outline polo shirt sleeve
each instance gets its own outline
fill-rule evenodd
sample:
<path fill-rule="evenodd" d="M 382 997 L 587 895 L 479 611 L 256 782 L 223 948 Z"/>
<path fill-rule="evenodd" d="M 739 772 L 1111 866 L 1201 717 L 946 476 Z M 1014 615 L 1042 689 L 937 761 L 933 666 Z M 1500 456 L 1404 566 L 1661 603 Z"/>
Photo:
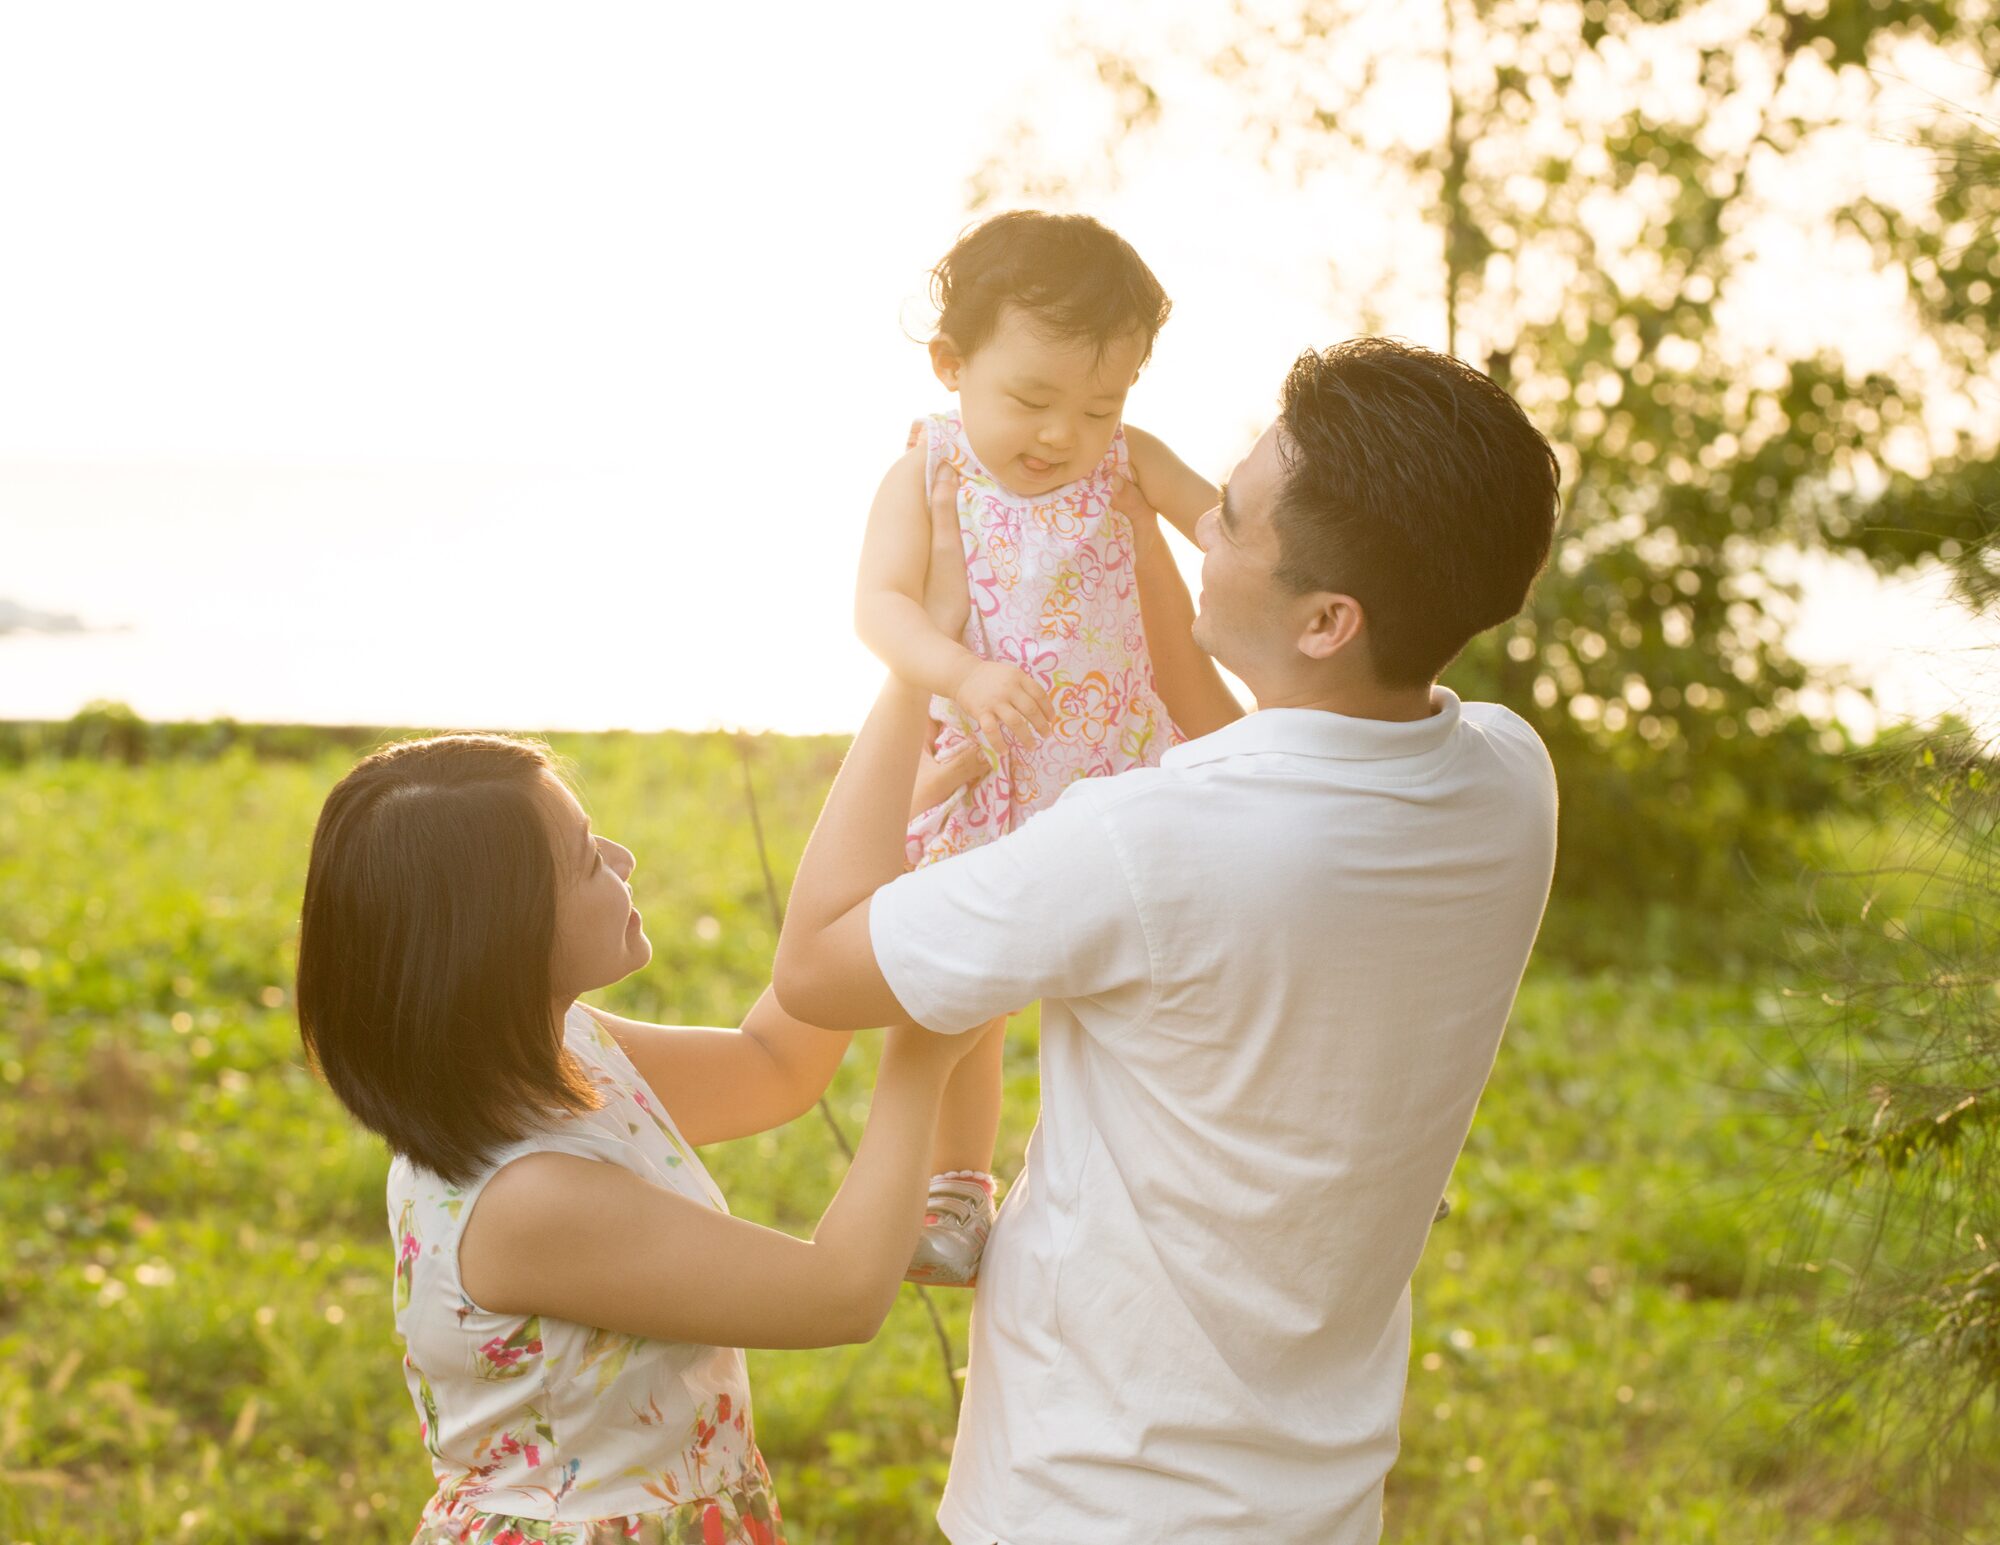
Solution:
<path fill-rule="evenodd" d="M 1151 982 L 1150 954 L 1130 882 L 1100 815 L 1081 781 L 1012 834 L 904 875 L 874 893 L 868 919 L 877 964 L 898 1000 L 919 1024 L 936 1032 L 957 1033 L 1041 998 L 1079 999 Z"/>

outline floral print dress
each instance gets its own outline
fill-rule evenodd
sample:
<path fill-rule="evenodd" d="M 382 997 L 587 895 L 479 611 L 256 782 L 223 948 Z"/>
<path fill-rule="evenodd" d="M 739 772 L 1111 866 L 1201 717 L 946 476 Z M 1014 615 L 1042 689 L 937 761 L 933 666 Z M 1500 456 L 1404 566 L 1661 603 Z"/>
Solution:
<path fill-rule="evenodd" d="M 514 1158 L 536 1151 L 562 1152 L 618 1165 L 724 1212 L 724 1198 L 610 1032 L 579 1006 L 565 1021 L 565 1042 L 605 1101 L 598 1111 L 553 1121 L 544 1132 L 499 1150 L 480 1177 L 460 1188 L 399 1157 L 390 1165 L 387 1209 L 395 1248 L 393 1295 L 395 1326 L 405 1345 L 404 1372 L 437 1483 L 412 1545 L 610 1545 L 780 1545 L 784 1532 L 767 1470 L 754 1442 L 744 1353 L 737 1349 L 663 1342 L 548 1318 L 493 1314 L 471 1303 L 458 1278 L 457 1255 L 462 1226 L 491 1175 Z"/>
<path fill-rule="evenodd" d="M 992 772 L 911 821 L 906 859 L 913 868 L 995 839 L 1052 803 L 1074 780 L 1158 764 L 1163 750 L 1181 739 L 1158 693 L 1141 617 L 1129 521 L 1111 506 L 1112 479 L 1129 464 L 1122 426 L 1102 461 L 1087 476 L 1030 499 L 1007 491 L 975 456 L 957 414 L 946 413 L 916 422 L 909 442 L 926 444 L 926 486 L 942 460 L 959 475 L 958 510 L 972 605 L 961 642 L 979 658 L 1015 664 L 1039 681 L 1050 697 L 1055 725 L 1034 748 L 985 748 Z M 930 711 L 941 728 L 933 752 L 941 761 L 978 736 L 977 725 L 949 698 L 935 697 Z"/>

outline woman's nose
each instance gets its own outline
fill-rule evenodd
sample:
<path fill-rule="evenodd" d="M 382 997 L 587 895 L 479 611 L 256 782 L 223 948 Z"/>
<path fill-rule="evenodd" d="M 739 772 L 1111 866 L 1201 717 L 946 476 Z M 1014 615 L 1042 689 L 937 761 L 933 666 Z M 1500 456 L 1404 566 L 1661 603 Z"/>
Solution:
<path fill-rule="evenodd" d="M 632 851 L 606 838 L 606 846 L 611 850 L 609 858 L 610 865 L 621 880 L 628 879 L 636 868 L 636 858 Z"/>

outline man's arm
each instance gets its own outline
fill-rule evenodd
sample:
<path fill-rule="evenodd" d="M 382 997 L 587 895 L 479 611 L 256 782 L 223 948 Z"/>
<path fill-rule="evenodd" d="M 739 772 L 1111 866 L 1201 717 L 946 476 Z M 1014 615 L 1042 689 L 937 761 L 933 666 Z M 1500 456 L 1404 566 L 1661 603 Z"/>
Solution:
<path fill-rule="evenodd" d="M 877 964 L 869 931 L 869 905 L 875 891 L 903 873 L 908 806 L 918 755 L 928 731 L 927 695 L 891 677 L 884 686 L 840 770 L 799 864 L 773 965 L 773 987 L 781 1005 L 796 1018 L 839 1031 L 909 1020 Z"/>
<path fill-rule="evenodd" d="M 1196 542 L 1195 527 L 1200 518 L 1218 503 L 1218 489 L 1185 464 L 1163 441 L 1145 431 L 1127 424 L 1124 430 L 1133 478 L 1148 505 L 1166 518 L 1190 543 Z"/>
<path fill-rule="evenodd" d="M 938 1032 L 967 1030 L 1044 995 L 1075 997 L 1101 993 L 1146 979 L 1152 961 L 1126 875 L 1077 788 L 1015 832 L 905 877 L 902 873 L 911 774 L 928 727 L 925 697 L 892 679 L 884 688 L 838 775 L 799 867 L 774 963 L 774 990 L 788 1014 L 839 1031 L 909 1018 Z M 890 929 L 884 946 L 895 950 L 897 977 L 925 1000 L 913 1009 L 901 1002 L 875 951 L 874 916 L 879 906 Z M 956 482 L 942 467 L 931 491 L 934 534 L 955 521 Z M 953 594 L 936 583 L 948 550 L 939 536 L 924 604 L 942 621 Z M 901 879 L 888 898 L 876 892 Z"/>
<path fill-rule="evenodd" d="M 927 695 L 892 675 L 839 770 L 795 878 L 773 966 L 773 991 L 783 1009 L 809 1002 L 827 1012 L 806 1021 L 840 1031 L 908 1019 L 885 982 L 874 955 L 868 927 L 869 901 L 875 890 L 903 873 L 912 784 L 920 753 L 931 737 Z M 919 530 L 916 567 L 901 576 L 920 595 L 927 624 L 942 636 L 963 628 L 968 610 L 957 524 L 957 476 L 948 465 L 939 465 L 928 494 L 928 547 Z"/>
<path fill-rule="evenodd" d="M 1212 658 L 1192 638 L 1195 608 L 1167 542 L 1159 530 L 1158 515 L 1134 482 L 1126 481 L 1114 497 L 1114 506 L 1127 516 L 1133 533 L 1134 561 L 1142 617 L 1158 690 L 1176 726 L 1188 738 L 1200 738 L 1244 716 L 1243 707 L 1223 680 Z"/>

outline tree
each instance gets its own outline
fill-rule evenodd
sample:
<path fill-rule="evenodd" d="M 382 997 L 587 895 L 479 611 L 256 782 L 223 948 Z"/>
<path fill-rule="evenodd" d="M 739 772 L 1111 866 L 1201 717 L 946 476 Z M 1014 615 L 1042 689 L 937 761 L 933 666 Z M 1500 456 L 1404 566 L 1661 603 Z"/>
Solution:
<path fill-rule="evenodd" d="M 1800 551 L 1854 554 L 1883 570 L 1979 552 L 1993 526 L 1992 413 L 1938 413 L 1993 379 L 1998 259 L 1967 238 L 1968 220 L 1993 195 L 1946 161 L 1909 161 L 1904 183 L 1875 187 L 1843 165 L 1892 145 L 1884 95 L 1909 59 L 1990 55 L 2000 35 L 1989 6 L 1951 0 L 1825 0 L 1817 16 L 1756 0 L 1436 0 L 1430 11 L 1358 0 L 1236 5 L 1227 37 L 1199 55 L 1201 81 L 1225 87 L 1245 111 L 1245 146 L 1307 193 L 1330 176 L 1364 177 L 1430 239 L 1431 261 L 1403 285 L 1428 292 L 1442 342 L 1510 387 L 1564 456 L 1566 511 L 1550 571 L 1519 621 L 1476 642 L 1446 678 L 1463 693 L 1507 702 L 1532 717 L 1556 757 L 1564 794 L 1558 947 L 1586 956 L 1623 956 L 1642 926 L 1697 933 L 1710 951 L 1741 941 L 1742 895 L 1756 876 L 1791 875 L 1806 819 L 1852 790 L 1830 694 L 1785 649 Z M 1077 48 L 1112 108 L 1102 155 L 1050 145 L 1030 119 L 974 181 L 974 197 L 1078 198 L 1101 191 L 1049 172 L 1056 160 L 1120 168 L 1173 120 L 1187 57 L 1170 44 L 1083 34 Z M 1761 312 L 1791 249 L 1797 274 L 1830 264 L 1906 291 L 1906 348 L 1861 350 L 1826 328 L 1803 341 Z"/>

